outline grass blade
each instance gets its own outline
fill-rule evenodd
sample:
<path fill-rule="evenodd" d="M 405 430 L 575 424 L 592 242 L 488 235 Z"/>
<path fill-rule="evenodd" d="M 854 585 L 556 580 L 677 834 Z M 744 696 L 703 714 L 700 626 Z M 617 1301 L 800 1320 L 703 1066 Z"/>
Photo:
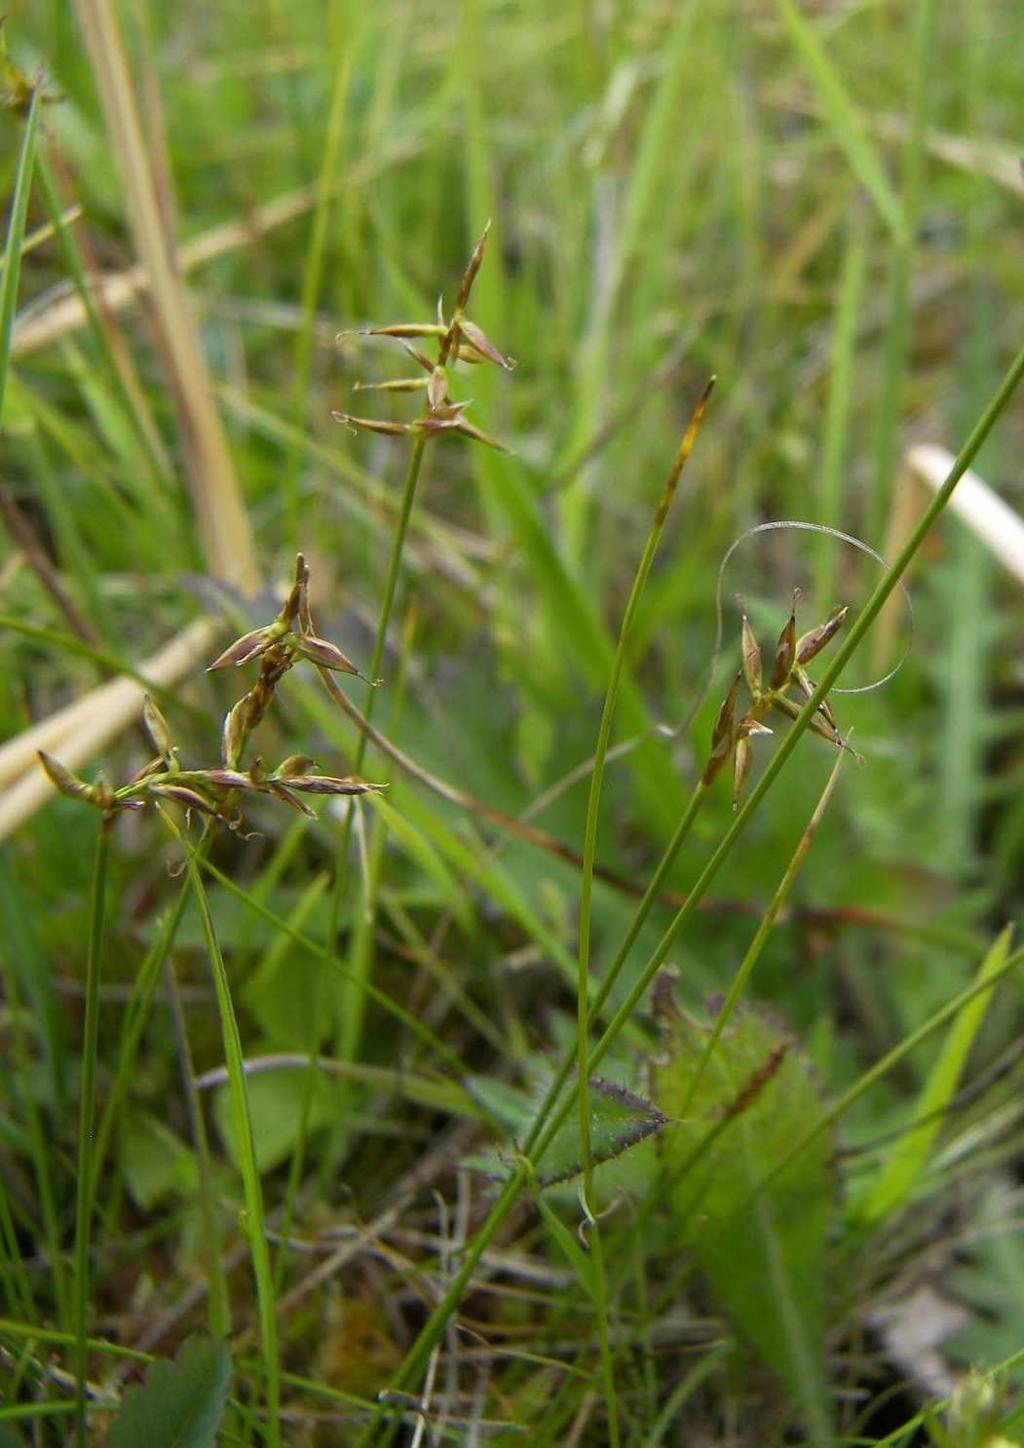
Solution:
<path fill-rule="evenodd" d="M 105 816 L 99 827 L 91 895 L 80 1090 L 80 1107 L 74 1259 L 74 1312 L 75 1334 L 74 1359 L 76 1438 L 78 1448 L 87 1448 L 86 1390 L 87 1372 L 87 1332 L 90 1307 L 89 1248 L 94 1191 L 94 1153 L 95 1099 L 98 1047 L 99 998 L 110 838 L 112 819 Z"/>
<path fill-rule="evenodd" d="M 14 180 L 14 189 L 6 241 L 3 272 L 0 281 L 0 419 L 2 419 L 14 316 L 19 282 L 22 250 L 36 149 L 41 100 L 38 88 L 33 92 L 25 127 Z"/>
<path fill-rule="evenodd" d="M 971 1049 L 993 998 L 993 992 L 984 988 L 1001 977 L 1008 959 L 1013 930 L 1009 924 L 993 943 L 979 966 L 975 982 L 975 992 L 953 1019 L 942 1049 L 923 1086 L 909 1126 L 894 1144 L 866 1199 L 857 1208 L 857 1216 L 866 1225 L 880 1221 L 907 1203 L 925 1170 L 931 1148 L 942 1126 L 944 1111 L 954 1097 Z M 914 1127 L 916 1119 L 923 1124 Z"/>
<path fill-rule="evenodd" d="M 846 155 L 853 170 L 871 196 L 881 216 L 895 240 L 902 243 L 907 233 L 907 219 L 889 181 L 878 153 L 867 133 L 853 103 L 811 25 L 792 0 L 775 0 L 785 27 L 815 89 L 834 139 Z"/>
<path fill-rule="evenodd" d="M 189 879 L 199 912 L 217 999 L 228 1078 L 231 1108 L 245 1203 L 245 1231 L 249 1242 L 257 1293 L 260 1334 L 266 1381 L 267 1409 L 267 1442 L 274 1448 L 281 1444 L 279 1359 L 274 1284 L 264 1216 L 262 1189 L 257 1162 L 242 1047 L 227 972 L 202 879 L 198 853 L 179 835 L 186 854 Z"/>

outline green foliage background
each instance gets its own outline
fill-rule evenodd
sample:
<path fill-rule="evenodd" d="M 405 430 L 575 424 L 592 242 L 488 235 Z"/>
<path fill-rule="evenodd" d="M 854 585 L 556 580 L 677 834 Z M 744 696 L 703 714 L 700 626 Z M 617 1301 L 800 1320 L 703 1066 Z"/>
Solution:
<path fill-rule="evenodd" d="M 1019 247 L 1022 9 L 1008 0 L 696 0 L 550 6 L 494 0 L 120 6 L 156 173 L 164 166 L 180 246 L 241 222 L 239 237 L 185 274 L 267 587 L 251 600 L 209 578 L 186 487 L 182 439 L 146 300 L 35 348 L 18 335 L 75 288 L 67 252 L 50 236 L 24 255 L 4 406 L 0 473 L 95 637 L 86 651 L 12 538 L 0 544 L 0 720 L 5 738 L 157 648 L 200 612 L 227 605 L 235 634 L 269 620 L 298 548 L 309 557 L 318 629 L 367 668 L 408 454 L 407 440 L 340 429 L 331 410 L 408 420 L 421 401 L 352 389 L 406 373 L 396 344 L 334 335 L 448 308 L 484 221 L 493 227 L 470 313 L 518 367 L 463 374 L 472 420 L 512 448 L 508 457 L 453 437 L 427 445 L 374 722 L 421 766 L 490 806 L 518 815 L 591 756 L 622 609 L 680 433 L 709 374 L 719 382 L 636 620 L 604 788 L 597 860 L 643 888 L 703 767 L 716 706 L 738 662 L 738 593 L 768 647 L 798 586 L 803 627 L 866 598 L 879 572 L 865 556 L 808 532 L 759 533 L 740 546 L 724 579 L 725 647 L 710 691 L 684 730 L 713 658 L 719 563 L 733 539 L 765 519 L 805 519 L 854 533 L 884 552 L 907 447 L 923 440 L 957 449 L 1020 343 L 1024 278 Z M 1013 1283 L 1024 1280 L 1019 1210 L 1021 986 L 1010 973 L 993 1010 L 976 1012 L 946 1090 L 935 1086 L 941 1029 L 860 1094 L 862 1075 L 971 983 L 995 935 L 1019 915 L 1024 819 L 1019 582 L 950 516 L 912 572 L 915 636 L 904 668 L 883 691 L 833 701 L 867 763 L 850 764 L 747 990 L 799 1043 L 801 1094 L 855 1100 L 816 1149 L 824 1185 L 809 1210 L 828 1261 L 803 1303 L 817 1355 L 812 1389 L 774 1362 L 728 1286 L 663 1189 L 652 1141 L 599 1168 L 612 1296 L 604 1308 L 576 1239 L 579 1205 L 563 1185 L 514 1217 L 500 1244 L 533 1272 L 471 1295 L 465 1323 L 501 1352 L 466 1356 L 448 1416 L 467 1419 L 474 1381 L 495 1442 L 610 1442 L 593 1318 L 607 1316 L 622 1442 L 915 1442 L 973 1443 L 992 1419 L 1013 1436 L 1014 1369 L 998 1374 L 998 1401 L 913 1427 L 920 1405 L 969 1364 L 992 1368 L 1023 1348 Z M 358 1254 L 280 1315 L 284 1393 L 298 1442 L 352 1442 L 424 1319 L 419 1273 L 436 1286 L 450 1268 L 434 1239 L 473 1229 L 491 1188 L 454 1168 L 497 1141 L 507 1161 L 557 1055 L 572 1044 L 579 870 L 412 783 L 370 746 L 363 772 L 391 788 L 367 814 L 333 936 L 337 816 L 306 822 L 257 801 L 244 834 L 219 839 L 207 888 L 246 1056 L 291 1056 L 293 1069 L 250 1078 L 267 1221 L 309 1245 L 396 1208 L 380 1256 Z M 3 1180 L 0 1416 L 68 1399 L 32 1329 L 70 1333 L 82 1010 L 96 815 L 56 798 L 4 842 L 0 856 L 0 1176 Z M 205 1298 L 147 1337 L 205 1268 L 204 1182 L 226 1258 L 246 1244 L 236 1130 L 223 1083 L 204 1095 L 208 1160 L 181 1088 L 182 1042 L 161 980 L 96 1189 L 90 1317 L 96 1336 L 169 1355 L 190 1329 L 210 1326 Z M 39 148 L 90 274 L 134 263 L 123 191 L 74 7 L 39 0 L 10 8 L 4 32 L 12 67 L 47 77 Z M 679 1005 L 699 1019 L 726 988 L 823 788 L 834 753 L 809 735 L 670 957 Z M 153 818 L 129 816 L 113 835 L 99 1030 L 98 1105 L 111 1099 L 132 988 L 179 892 L 180 849 Z M 274 760 L 299 749 L 344 774 L 355 731 L 296 669 L 260 741 Z M 196 1075 L 225 1062 L 200 913 L 189 898 L 171 951 Z M 880 1310 L 924 1284 L 963 1308 L 934 1389 L 878 1326 Z M 184 760 L 211 764 L 236 680 L 196 673 L 161 701 Z M 238 1337 L 224 1442 L 260 1442 L 267 1362 Z M 920 1171 L 871 1211 L 894 1138 L 913 1118 L 919 1095 L 945 1112 Z M 668 882 L 684 892 L 733 817 L 724 782 L 704 807 Z M 1022 403 L 1016 400 L 975 467 L 1015 506 Z M 646 1095 L 662 1040 L 645 1011 L 615 1053 L 613 1079 Z M 629 923 L 635 901 L 597 880 L 591 970 L 599 976 Z M 582 777 L 534 817 L 548 834 L 579 850 L 588 785 Z M 762 1153 L 800 1134 L 809 1110 L 778 1078 Z M 726 1132 L 708 1213 L 742 1210 L 740 1150 Z M 331 972 L 332 954 L 405 1009 L 442 1051 Z M 0 172 L 13 192 L 24 120 L 13 106 L 0 117 Z M 275 1293 L 286 1299 L 312 1267 L 270 1236 Z M 98 761 L 120 783 L 144 762 L 146 745 L 131 731 Z M 227 1275 L 235 1335 L 253 1322 L 253 1286 L 237 1264 Z M 671 918 L 659 908 L 643 931 L 617 1000 Z M 443 1149 L 444 1216 L 414 1174 Z M 843 683 L 865 683 L 888 666 L 868 641 Z M 760 1057 L 741 1015 L 720 1062 Z M 111 1407 L 123 1381 L 97 1351 L 90 1365 Z M 39 1442 L 62 1442 L 68 1419 L 39 1411 Z M 29 196 L 28 234 L 50 219 L 38 178 Z M 266 208 L 299 191 L 292 219 L 267 227 Z M 316 1082 L 301 1066 L 311 1050 L 328 1059 Z"/>

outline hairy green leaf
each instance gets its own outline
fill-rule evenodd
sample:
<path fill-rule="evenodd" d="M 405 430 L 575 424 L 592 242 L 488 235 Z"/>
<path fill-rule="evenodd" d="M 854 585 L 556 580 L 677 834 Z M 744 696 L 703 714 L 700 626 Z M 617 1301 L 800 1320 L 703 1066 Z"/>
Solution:
<path fill-rule="evenodd" d="M 655 1067 L 652 1099 L 676 1121 L 661 1134 L 664 1183 L 681 1238 L 693 1251 L 720 1304 L 739 1332 L 774 1370 L 800 1406 L 811 1443 L 830 1442 L 823 1347 L 827 1323 L 826 1243 L 832 1203 L 829 1146 L 824 1134 L 756 1197 L 752 1191 L 790 1144 L 824 1110 L 803 1058 L 777 1022 L 750 1010 L 736 1012 L 694 1090 L 692 1081 L 707 1035 L 706 1029 L 686 1016 L 672 1022 L 667 1060 Z"/>
<path fill-rule="evenodd" d="M 589 1084 L 591 1095 L 591 1154 L 596 1165 L 619 1157 L 633 1147 L 646 1140 L 666 1125 L 668 1118 L 651 1102 L 620 1086 L 599 1078 L 592 1078 Z M 506 1176 L 509 1156 L 515 1153 L 515 1144 L 529 1123 L 534 1105 L 529 1098 L 505 1086 L 499 1093 L 480 1077 L 466 1083 L 472 1095 L 511 1129 L 508 1148 L 498 1147 L 471 1157 L 464 1164 L 487 1175 L 502 1177 Z M 544 1156 L 535 1178 L 541 1187 L 572 1179 L 582 1171 L 578 1121 L 573 1117 L 565 1121 Z"/>
<path fill-rule="evenodd" d="M 230 1358 L 225 1345 L 193 1335 L 182 1345 L 174 1361 L 160 1360 L 148 1369 L 143 1383 L 126 1391 L 121 1410 L 111 1429 L 108 1448 L 213 1448 L 226 1399 L 230 1376 Z"/>

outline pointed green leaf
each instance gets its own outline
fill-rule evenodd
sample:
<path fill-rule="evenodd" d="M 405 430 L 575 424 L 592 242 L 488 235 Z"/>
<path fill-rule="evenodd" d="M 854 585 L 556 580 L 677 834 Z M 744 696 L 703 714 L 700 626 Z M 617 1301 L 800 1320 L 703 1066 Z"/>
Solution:
<path fill-rule="evenodd" d="M 599 1164 L 613 1160 L 647 1139 L 667 1124 L 668 1118 L 651 1102 L 620 1086 L 599 1078 L 592 1078 L 589 1083 L 591 1096 L 591 1150 L 593 1162 Z M 531 1119 L 531 1101 L 508 1088 L 497 1098 L 478 1078 L 467 1088 L 512 1129 L 507 1146 L 474 1155 L 462 1164 L 491 1176 L 504 1178 L 517 1136 L 524 1135 Z M 579 1143 L 579 1126 L 576 1117 L 566 1120 L 546 1151 L 536 1177 L 539 1186 L 547 1186 L 572 1179 L 582 1171 Z"/>

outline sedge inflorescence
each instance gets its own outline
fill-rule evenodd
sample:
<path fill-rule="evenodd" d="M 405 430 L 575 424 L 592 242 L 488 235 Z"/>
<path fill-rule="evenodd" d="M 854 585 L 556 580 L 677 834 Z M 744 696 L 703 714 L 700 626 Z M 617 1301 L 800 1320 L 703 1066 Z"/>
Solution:
<path fill-rule="evenodd" d="M 238 824 L 237 796 L 252 794 L 274 797 L 309 817 L 314 814 L 302 795 L 356 796 L 376 792 L 382 787 L 356 778 L 320 774 L 312 757 L 293 754 L 271 769 L 258 755 L 245 764 L 247 748 L 253 734 L 267 714 L 280 681 L 293 666 L 305 658 L 319 668 L 363 677 L 357 667 L 336 645 L 316 634 L 309 603 L 309 569 L 301 553 L 297 558 L 294 582 L 274 622 L 240 636 L 209 666 L 209 671 L 240 667 L 258 658 L 260 667 L 255 683 L 226 713 L 222 727 L 219 765 L 200 769 L 183 769 L 165 717 L 149 695 L 144 698 L 143 723 L 156 753 L 128 783 L 116 789 L 101 775 L 92 784 L 80 779 L 55 758 L 41 750 L 39 758 L 52 783 L 63 794 L 99 807 L 107 817 L 168 800 L 233 826 Z"/>
<path fill-rule="evenodd" d="M 797 638 L 796 627 L 796 591 L 790 615 L 779 636 L 767 685 L 763 681 L 762 653 L 745 613 L 742 618 L 741 641 L 742 664 L 720 707 L 712 731 L 711 753 L 701 779 L 704 785 L 710 785 L 731 759 L 733 767 L 733 802 L 736 806 L 748 779 L 753 762 L 752 739 L 774 732 L 763 721 L 772 710 L 796 720 L 805 702 L 813 696 L 816 686 L 804 667 L 826 647 L 840 630 L 848 612 L 848 605 L 835 608 L 824 622 Z M 821 700 L 811 718 L 808 728 L 839 748 L 849 748 L 839 729 L 828 699 Z M 737 719 L 737 705 L 741 680 L 746 682 L 750 698 L 748 709 Z M 795 689 L 800 701 L 790 694 Z"/>

